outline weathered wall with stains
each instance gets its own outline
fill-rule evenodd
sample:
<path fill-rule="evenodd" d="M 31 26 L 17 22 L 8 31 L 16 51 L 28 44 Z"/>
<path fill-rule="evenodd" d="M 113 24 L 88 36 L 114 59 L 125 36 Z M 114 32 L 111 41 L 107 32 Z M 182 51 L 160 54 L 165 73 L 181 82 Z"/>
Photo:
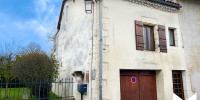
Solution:
<path fill-rule="evenodd" d="M 55 37 L 55 46 L 56 50 L 55 53 L 56 57 L 59 61 L 59 79 L 65 78 L 69 78 L 73 77 L 72 74 L 75 71 L 81 71 L 85 73 L 89 70 L 91 66 L 92 40 L 93 20 L 93 14 L 86 14 L 85 11 L 85 5 L 84 0 L 75 0 L 75 2 L 72 1 L 74 0 L 70 0 L 65 3 L 61 23 L 61 27 L 59 31 Z M 73 95 L 75 96 L 76 100 L 80 100 L 81 96 L 79 92 L 77 90 L 77 83 L 75 83 L 74 86 L 74 91 Z M 84 100 L 88 99 L 88 95 L 84 96 Z"/>
<path fill-rule="evenodd" d="M 173 95 L 172 74 L 172 70 L 182 70 L 184 74 L 187 71 L 185 57 L 182 41 L 182 37 L 179 24 L 179 18 L 178 13 L 171 13 L 163 11 L 137 4 L 128 1 L 118 0 L 104 0 L 103 3 L 103 48 L 104 46 L 103 53 L 103 96 L 104 100 L 120 100 L 120 69 L 139 70 L 157 70 L 157 95 L 158 100 L 172 100 Z M 135 28 L 134 21 L 137 20 L 144 22 L 146 24 L 153 24 L 154 28 L 154 34 L 156 46 L 156 51 L 142 51 L 136 50 L 135 35 Z M 160 53 L 158 34 L 158 24 L 165 25 L 166 30 L 166 34 L 168 53 Z M 170 27 L 176 28 L 175 35 L 176 39 L 176 47 L 169 46 L 169 39 L 168 28 Z M 185 97 L 188 98 L 189 82 L 186 82 L 189 80 L 187 76 L 184 81 L 186 88 L 184 89 L 185 93 Z"/>
<path fill-rule="evenodd" d="M 181 31 L 183 35 L 184 44 L 184 48 L 186 56 L 187 66 L 189 68 L 191 80 L 192 89 L 193 93 L 198 93 L 198 100 L 200 100 L 200 1 L 198 0 L 179 0 L 179 3 L 183 6 L 179 14 L 180 21 Z"/>

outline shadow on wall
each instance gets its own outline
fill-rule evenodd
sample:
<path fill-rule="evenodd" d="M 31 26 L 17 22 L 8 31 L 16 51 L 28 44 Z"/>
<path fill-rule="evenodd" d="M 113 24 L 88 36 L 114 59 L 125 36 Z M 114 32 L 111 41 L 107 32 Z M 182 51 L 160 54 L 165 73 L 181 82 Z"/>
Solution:
<path fill-rule="evenodd" d="M 191 73 L 191 81 L 192 89 L 194 93 L 197 93 L 197 97 L 200 98 L 200 85 L 199 87 L 200 79 L 200 55 L 199 57 L 200 51 L 200 46 L 195 46 L 191 48 L 195 48 L 197 49 L 192 49 L 192 51 L 190 55 L 190 56 L 187 57 L 188 60 L 187 61 L 188 65 L 187 63 L 189 69 Z"/>

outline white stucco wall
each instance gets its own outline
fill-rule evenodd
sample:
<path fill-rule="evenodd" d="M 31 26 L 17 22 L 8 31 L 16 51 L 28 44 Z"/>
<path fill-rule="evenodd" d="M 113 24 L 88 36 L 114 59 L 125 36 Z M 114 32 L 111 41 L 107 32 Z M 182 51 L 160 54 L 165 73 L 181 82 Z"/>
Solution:
<path fill-rule="evenodd" d="M 173 70 L 187 70 L 185 60 L 185 56 L 182 42 L 182 38 L 180 30 L 178 13 L 172 13 L 161 11 L 156 9 L 150 8 L 136 4 L 131 2 L 120 0 L 103 0 L 103 24 L 104 36 L 103 40 L 104 44 L 103 65 L 103 98 L 106 100 L 120 100 L 120 69 L 141 70 L 157 70 L 157 88 L 158 100 L 172 100 L 173 98 L 172 71 Z M 155 25 L 154 30 L 155 33 L 156 51 L 142 51 L 136 50 L 135 35 L 135 28 L 134 21 L 137 20 L 142 21 L 146 23 L 150 23 Z M 168 49 L 168 53 L 161 53 L 158 46 L 159 42 L 158 38 L 157 25 L 165 25 L 166 29 L 166 36 Z M 176 47 L 169 46 L 169 40 L 168 27 L 176 28 Z"/>
<path fill-rule="evenodd" d="M 189 73 L 191 78 L 191 82 L 193 94 L 191 94 L 191 96 L 195 93 L 197 93 L 198 99 L 199 100 L 200 100 L 200 63 L 200 41 L 199 43 L 200 39 L 200 1 L 198 0 L 190 0 L 192 1 L 184 0 L 180 0 L 179 2 L 183 7 L 181 10 L 179 15 L 180 21 L 181 30 L 183 35 L 184 45 L 185 52 L 187 64 L 187 66 L 189 69 L 190 73 Z"/>
<path fill-rule="evenodd" d="M 93 15 L 91 14 L 86 14 L 85 11 L 85 5 L 84 0 L 76 0 L 74 3 L 73 0 L 68 0 L 65 4 L 62 17 L 60 30 L 55 37 L 56 46 L 56 50 L 55 53 L 56 57 L 59 61 L 59 78 L 69 78 L 73 77 L 72 74 L 75 71 L 80 71 L 84 72 L 88 71 L 91 66 L 91 58 L 92 38 L 92 33 Z M 75 96 L 76 100 L 79 100 L 81 97 L 80 93 L 77 90 L 77 82 L 76 84 L 75 82 L 73 92 L 74 90 L 73 96 Z M 89 98 L 87 94 L 84 98 L 85 100 Z"/>
<path fill-rule="evenodd" d="M 130 2 L 121 0 L 103 0 L 103 100 L 120 100 L 120 69 L 141 70 L 156 70 L 157 92 L 158 100 L 173 100 L 172 71 L 173 70 L 182 70 L 184 78 L 184 90 L 186 98 L 187 98 L 191 90 L 187 67 L 186 66 L 184 47 L 182 40 L 182 36 L 179 23 L 179 18 L 178 13 L 171 13 L 162 11 L 152 8 L 147 7 Z M 85 9 L 84 0 L 74 0 L 76 1 L 70 0 L 65 5 L 61 26 L 61 28 L 55 39 L 56 43 L 56 57 L 62 64 L 62 68 L 61 65 L 59 71 L 60 73 L 59 78 L 72 77 L 71 74 L 75 71 L 81 71 L 86 72 L 91 68 L 96 71 L 96 76 L 94 80 L 92 80 L 92 100 L 99 100 L 99 32 L 99 10 L 98 3 L 94 3 L 94 10 L 92 14 L 86 14 Z M 135 30 L 134 21 L 136 20 L 143 21 L 145 24 L 150 23 L 155 25 L 154 30 L 156 46 L 156 51 L 142 51 L 136 50 L 135 41 Z M 168 53 L 160 53 L 158 36 L 157 27 L 158 24 L 165 25 L 166 29 L 166 36 L 168 48 Z M 169 46 L 169 40 L 168 27 L 176 28 L 175 35 L 176 33 L 176 47 Z M 80 93 L 78 93 L 76 89 L 76 85 L 74 85 L 74 95 L 76 98 L 76 100 L 80 100 Z M 88 93 L 84 98 L 84 100 L 88 100 Z M 92 46 L 92 39 L 94 40 Z M 91 59 L 93 63 L 91 66 Z"/>

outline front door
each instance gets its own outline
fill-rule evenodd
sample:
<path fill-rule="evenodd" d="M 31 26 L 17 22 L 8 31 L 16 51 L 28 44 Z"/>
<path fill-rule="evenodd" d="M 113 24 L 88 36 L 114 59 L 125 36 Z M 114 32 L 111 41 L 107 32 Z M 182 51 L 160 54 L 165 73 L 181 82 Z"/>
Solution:
<path fill-rule="evenodd" d="M 156 83 L 156 75 L 155 71 L 137 71 L 125 70 L 121 70 L 120 73 L 120 82 L 121 96 L 121 100 L 157 100 Z"/>

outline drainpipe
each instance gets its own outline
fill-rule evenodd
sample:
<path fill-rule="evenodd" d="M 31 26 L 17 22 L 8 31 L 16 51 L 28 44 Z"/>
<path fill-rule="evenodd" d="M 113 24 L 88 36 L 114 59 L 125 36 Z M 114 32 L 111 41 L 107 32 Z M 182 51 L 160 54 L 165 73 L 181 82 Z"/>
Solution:
<path fill-rule="evenodd" d="M 89 100 L 93 100 L 91 99 L 92 93 L 92 86 L 91 88 L 92 84 L 91 86 L 92 82 L 91 75 L 92 70 L 90 68 L 89 73 Z"/>
<path fill-rule="evenodd" d="M 100 100 L 102 100 L 102 40 L 103 42 L 102 37 L 102 0 L 99 0 L 99 16 L 100 30 L 100 67 L 99 71 L 100 69 L 99 74 L 100 72 L 99 81 L 100 95 Z"/>

